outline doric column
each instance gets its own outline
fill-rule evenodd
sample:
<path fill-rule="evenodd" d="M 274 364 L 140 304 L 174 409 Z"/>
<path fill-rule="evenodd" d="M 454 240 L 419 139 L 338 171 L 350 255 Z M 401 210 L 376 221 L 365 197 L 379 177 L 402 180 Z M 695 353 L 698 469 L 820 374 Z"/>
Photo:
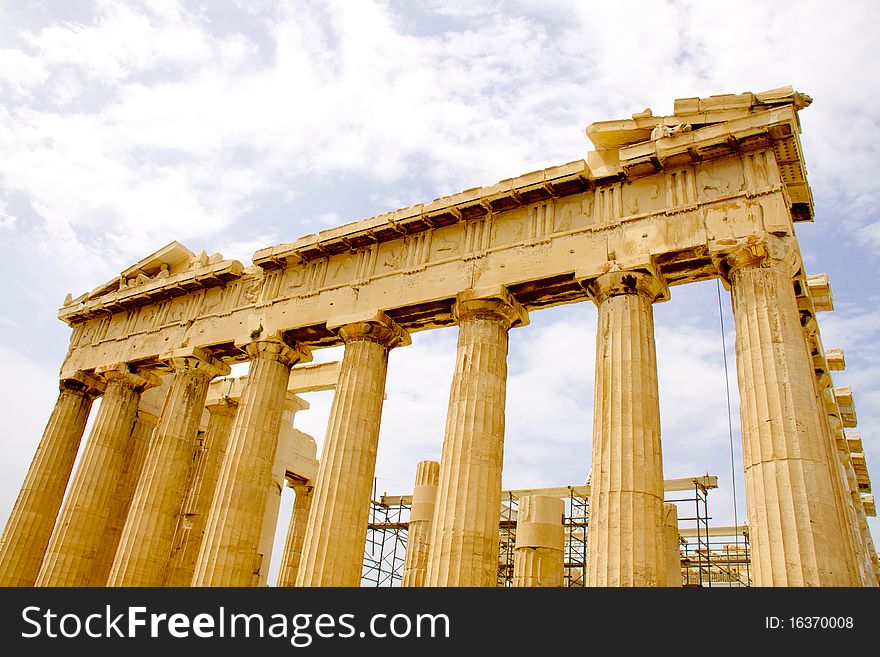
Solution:
<path fill-rule="evenodd" d="M 563 553 L 564 543 L 564 530 L 563 526 L 564 506 L 563 500 L 558 498 L 538 495 L 529 495 L 521 498 L 518 506 L 514 562 L 513 587 L 559 587 L 563 585 L 564 571 Z"/>
<path fill-rule="evenodd" d="M 206 405 L 210 417 L 204 437 L 203 451 L 183 504 L 176 537 L 164 584 L 171 587 L 186 587 L 191 583 L 224 456 L 239 403 L 224 397 L 212 401 Z"/>
<path fill-rule="evenodd" d="M 824 443 L 828 457 L 832 481 L 837 499 L 837 515 L 845 541 L 845 558 L 850 570 L 850 577 L 853 582 L 865 584 L 868 580 L 864 557 L 864 550 L 861 532 L 859 528 L 856 510 L 851 497 L 846 468 L 846 463 L 849 459 L 847 444 L 839 409 L 830 385 L 821 387 L 817 385 L 818 405 L 820 413 L 824 413 L 822 426 L 826 433 Z"/>
<path fill-rule="evenodd" d="M 279 431 L 291 366 L 297 362 L 309 359 L 308 350 L 297 345 L 290 346 L 280 338 L 257 339 L 244 346 L 252 361 L 233 426 L 226 455 L 221 468 L 193 579 L 193 586 L 254 586 L 258 581 L 262 558 L 258 551 L 262 530 L 268 490 L 272 480 L 272 468 L 278 444 Z"/>
<path fill-rule="evenodd" d="M 420 587 L 424 586 L 428 557 L 431 525 L 433 518 L 439 475 L 440 463 L 435 461 L 422 461 L 417 464 L 415 482 L 410 513 L 404 566 L 401 585 L 405 587 Z"/>
<path fill-rule="evenodd" d="M 159 384 L 157 377 L 145 372 L 134 373 L 127 364 L 110 367 L 97 371 L 106 381 L 106 389 L 93 427 L 80 462 L 63 505 L 36 583 L 40 586 L 84 586 L 89 584 L 97 553 L 103 538 L 116 488 L 125 470 L 124 458 L 135 420 L 141 392 L 148 387 Z"/>
<path fill-rule="evenodd" d="M 173 371 L 173 377 L 146 461 L 134 495 L 108 582 L 109 586 L 161 586 L 164 582 L 172 548 L 172 543 L 191 471 L 199 426 L 204 409 L 208 386 L 213 377 L 230 373 L 229 366 L 215 359 L 200 349 L 187 348 L 174 351 L 164 358 Z"/>
<path fill-rule="evenodd" d="M 360 582 L 369 513 L 371 489 L 374 475 L 389 350 L 395 346 L 409 344 L 409 335 L 381 312 L 367 321 L 356 321 L 335 327 L 346 345 L 330 416 L 314 492 L 297 583 L 301 586 L 358 586 Z"/>
<path fill-rule="evenodd" d="M 437 501 L 432 525 L 426 586 L 495 586 L 497 581 L 499 527 L 507 371 L 508 330 L 515 324 L 528 324 L 528 314 L 510 294 L 503 290 L 491 296 L 471 294 L 461 295 L 453 308 L 453 315 L 459 325 L 456 362 L 451 389 L 440 468 Z"/>
<path fill-rule="evenodd" d="M 313 487 L 310 483 L 299 482 L 290 484 L 295 492 L 295 498 L 292 510 L 277 582 L 277 587 L 290 587 L 295 586 L 301 560 L 303 543 L 305 536 L 311 504 Z"/>
<path fill-rule="evenodd" d="M 288 481 L 287 476 L 289 468 L 297 466 L 295 451 L 299 436 L 306 436 L 293 426 L 296 413 L 309 408 L 309 403 L 292 392 L 288 392 L 284 405 L 278 448 L 273 466 L 271 483 L 267 492 L 267 500 L 264 512 L 263 527 L 258 551 L 263 559 L 257 586 L 267 586 L 270 563 L 274 548 L 283 491 Z"/>
<path fill-rule="evenodd" d="M 61 380 L 59 396 L 27 473 L 0 540 L 0 586 L 34 586 L 59 512 L 94 398 L 104 389 L 103 381 L 81 372 L 75 378 Z"/>
<path fill-rule="evenodd" d="M 677 508 L 674 503 L 664 503 L 664 523 L 663 527 L 664 535 L 664 551 L 666 555 L 666 587 L 682 587 L 680 547 Z"/>
<path fill-rule="evenodd" d="M 591 586 L 664 586 L 666 582 L 666 564 L 663 536 L 663 501 L 664 491 L 661 449 L 659 404 L 652 303 L 668 294 L 661 279 L 650 271 L 621 271 L 613 269 L 594 280 L 589 287 L 598 308 L 590 510 L 588 544 L 587 583 Z"/>
<path fill-rule="evenodd" d="M 123 530 L 146 458 L 153 432 L 159 420 L 158 416 L 138 407 L 135 423 L 125 449 L 124 460 L 124 469 L 113 496 L 103 538 L 97 552 L 91 574 L 89 586 L 105 586 L 119 545 Z M 153 393 L 154 388 L 144 394 Z"/>
<path fill-rule="evenodd" d="M 721 264 L 730 283 L 736 332 L 736 353 L 748 513 L 751 544 L 751 570 L 755 586 L 848 586 L 852 584 L 846 559 L 845 541 L 840 523 L 828 455 L 814 385 L 814 370 L 801 330 L 801 324 L 791 277 L 794 269 L 791 253 L 781 241 L 768 236 L 765 241 L 751 241 L 728 253 Z"/>
<path fill-rule="evenodd" d="M 867 521 L 865 510 L 858 488 L 857 478 L 853 466 L 851 456 L 847 448 L 839 451 L 840 462 L 847 484 L 847 491 L 853 512 L 858 533 L 860 550 L 858 556 L 860 569 L 862 573 L 864 587 L 878 587 L 877 572 L 877 554 Z M 844 435 L 844 445 L 847 442 Z"/>

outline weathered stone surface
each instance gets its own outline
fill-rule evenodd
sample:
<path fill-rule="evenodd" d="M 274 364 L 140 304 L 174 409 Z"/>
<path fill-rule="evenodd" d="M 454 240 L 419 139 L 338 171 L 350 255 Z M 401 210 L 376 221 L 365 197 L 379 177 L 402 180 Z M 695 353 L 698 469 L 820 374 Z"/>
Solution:
<path fill-rule="evenodd" d="M 34 586 L 59 512 L 94 397 L 104 388 L 103 383 L 91 377 L 81 375 L 76 378 L 62 381 L 59 396 L 18 496 L 0 541 L 0 586 Z"/>
<path fill-rule="evenodd" d="M 609 272 L 589 283 L 599 310 L 597 338 L 590 514 L 588 533 L 587 583 L 591 586 L 665 586 L 666 566 L 663 537 L 663 475 L 660 436 L 660 419 L 652 304 L 664 294 L 665 287 L 659 278 L 647 270 L 623 271 L 612 264 Z"/>
<path fill-rule="evenodd" d="M 188 486 L 187 493 L 184 499 L 164 583 L 167 586 L 189 586 L 192 580 L 210 509 L 239 402 L 223 397 L 209 402 L 206 407 L 210 415 L 202 446 L 203 451 Z"/>
<path fill-rule="evenodd" d="M 437 501 L 432 525 L 426 586 L 494 586 L 497 578 L 498 516 L 500 506 L 507 372 L 508 331 L 513 324 L 525 325 L 528 321 L 527 313 L 508 293 L 501 291 L 492 296 L 480 297 L 478 293 L 467 294 L 459 299 L 453 311 L 459 326 L 455 371 L 451 388 L 440 469 Z"/>
<path fill-rule="evenodd" d="M 307 527 L 311 504 L 313 487 L 309 484 L 303 483 L 298 483 L 291 485 L 295 492 L 295 498 L 290 520 L 276 586 L 283 587 L 291 587 L 296 585 L 302 554 L 302 549 Z"/>
<path fill-rule="evenodd" d="M 407 539 L 406 551 L 401 585 L 405 587 L 422 587 L 426 577 L 430 537 L 438 486 L 440 463 L 435 461 L 421 461 L 417 465 Z"/>
<path fill-rule="evenodd" d="M 806 348 L 792 282 L 790 261 L 778 252 L 784 245 L 768 241 L 747 243 L 727 257 L 736 331 L 736 358 L 740 397 L 747 504 L 750 527 L 753 582 L 760 586 L 854 586 L 845 557 L 845 541 L 839 521 L 831 472 L 815 394 L 812 365 Z"/>
<path fill-rule="evenodd" d="M 172 551 L 172 543 L 191 472 L 199 427 L 209 384 L 213 377 L 230 373 L 230 368 L 200 350 L 182 349 L 169 354 L 168 362 L 173 371 L 173 378 L 127 518 L 108 582 L 109 586 L 162 586 Z"/>
<path fill-rule="evenodd" d="M 95 559 L 90 579 L 90 586 L 107 586 L 109 576 L 135 492 L 144 466 L 152 437 L 159 418 L 145 410 L 140 404 L 124 457 L 124 469 L 113 496 L 105 531 Z"/>
<path fill-rule="evenodd" d="M 358 586 L 360 582 L 369 511 L 369 505 L 375 466 L 389 352 L 395 346 L 409 344 L 409 336 L 387 317 L 380 315 L 344 324 L 337 329 L 345 342 L 345 351 L 337 383 L 311 506 L 297 581 L 298 586 Z"/>
<path fill-rule="evenodd" d="M 125 467 L 124 457 L 134 424 L 141 391 L 152 385 L 158 385 L 158 379 L 144 372 L 133 373 L 128 365 L 121 365 L 99 372 L 106 381 L 106 389 L 93 427 L 80 462 L 63 505 L 36 582 L 37 586 L 84 586 L 89 584 L 97 553 L 108 521 L 117 484 L 124 475 Z"/>
<path fill-rule="evenodd" d="M 272 482 L 272 469 L 277 449 L 280 425 L 291 367 L 295 363 L 310 358 L 308 351 L 299 346 L 292 347 L 277 338 L 264 338 L 244 345 L 252 360 L 248 380 L 243 392 L 217 483 L 217 489 L 208 519 L 193 579 L 194 586 L 255 586 L 259 581 L 262 556 L 258 551 L 263 528 L 268 492 Z"/>
<path fill-rule="evenodd" d="M 666 587 L 682 587 L 681 561 L 677 506 L 672 503 L 664 503 L 664 522 L 663 526 L 664 538 L 664 552 L 666 556 Z"/>
<path fill-rule="evenodd" d="M 562 499 L 546 496 L 531 495 L 520 498 L 517 519 L 513 585 L 520 587 L 559 587 L 563 585 L 564 567 L 563 560 L 564 532 L 562 523 L 564 514 L 564 503 Z"/>

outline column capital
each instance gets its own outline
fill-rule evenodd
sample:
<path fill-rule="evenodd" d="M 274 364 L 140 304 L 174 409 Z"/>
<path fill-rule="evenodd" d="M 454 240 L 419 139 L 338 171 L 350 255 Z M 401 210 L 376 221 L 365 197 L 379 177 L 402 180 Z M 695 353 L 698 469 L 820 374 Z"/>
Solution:
<path fill-rule="evenodd" d="M 358 317 L 352 316 L 333 321 L 327 323 L 328 329 L 336 331 L 346 344 L 356 341 L 368 341 L 377 343 L 389 349 L 399 346 L 407 346 L 412 342 L 407 331 L 401 327 L 383 312 L 379 311 Z"/>
<path fill-rule="evenodd" d="M 617 260 L 609 263 L 607 271 L 589 282 L 586 287 L 591 294 L 594 302 L 598 305 L 609 298 L 622 295 L 639 295 L 648 299 L 651 303 L 668 300 L 669 296 L 669 290 L 662 276 L 653 265 L 647 264 L 643 266 L 623 268 Z"/>
<path fill-rule="evenodd" d="M 159 418 L 158 416 L 142 408 L 138 408 L 136 413 L 136 417 L 144 423 L 152 425 L 154 427 L 158 424 Z"/>
<path fill-rule="evenodd" d="M 137 370 L 129 363 L 118 363 L 99 367 L 95 370 L 95 374 L 100 376 L 107 382 L 113 381 L 125 386 L 131 387 L 141 392 L 151 387 L 157 387 L 161 385 L 161 378 L 154 373 L 144 370 Z"/>
<path fill-rule="evenodd" d="M 96 397 L 104 393 L 106 383 L 100 377 L 90 373 L 82 371 L 78 371 L 71 376 L 60 379 L 60 387 L 61 391 L 68 391 L 92 397 Z"/>
<path fill-rule="evenodd" d="M 221 397 L 221 398 L 214 400 L 208 402 L 205 407 L 211 415 L 235 416 L 239 405 L 237 401 L 229 397 Z"/>
<path fill-rule="evenodd" d="M 168 351 L 160 355 L 160 360 L 165 361 L 175 373 L 189 371 L 202 373 L 210 378 L 228 375 L 231 371 L 230 366 L 214 357 L 204 349 L 197 347 L 183 347 L 174 350 Z"/>
<path fill-rule="evenodd" d="M 458 295 L 452 309 L 453 318 L 459 323 L 471 319 L 485 319 L 504 322 L 509 329 L 515 326 L 525 326 L 529 324 L 528 311 L 511 295 L 507 289 L 502 287 L 491 290 L 470 289 L 463 292 Z"/>
<path fill-rule="evenodd" d="M 236 346 L 243 350 L 252 359 L 260 359 L 277 361 L 289 367 L 298 362 L 308 362 L 312 358 L 310 350 L 304 345 L 276 335 L 271 337 L 261 338 L 248 341 L 236 341 Z"/>
<path fill-rule="evenodd" d="M 744 238 L 712 241 L 709 245 L 709 252 L 722 278 L 729 280 L 738 269 L 761 267 L 780 267 L 792 276 L 801 268 L 801 262 L 797 248 L 792 246 L 789 239 L 769 235 L 750 235 Z"/>
<path fill-rule="evenodd" d="M 287 486 L 293 490 L 296 495 L 300 495 L 311 492 L 314 488 L 314 482 L 311 480 L 303 480 L 299 479 L 295 480 L 287 476 L 286 481 Z"/>

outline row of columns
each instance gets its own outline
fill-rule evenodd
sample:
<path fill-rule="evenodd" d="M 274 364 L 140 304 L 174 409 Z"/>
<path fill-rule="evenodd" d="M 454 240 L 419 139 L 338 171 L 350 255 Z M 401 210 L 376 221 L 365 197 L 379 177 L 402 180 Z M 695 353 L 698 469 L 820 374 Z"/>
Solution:
<path fill-rule="evenodd" d="M 169 354 L 174 379 L 140 472 L 138 447 L 126 443 L 136 422 L 139 393 L 156 382 L 124 365 L 98 372 L 103 382 L 66 381 L 0 545 L 0 582 L 5 584 L 78 585 L 100 581 L 106 557 L 97 558 L 105 534 L 120 533 L 106 582 L 112 585 L 183 584 L 193 563 L 191 583 L 197 586 L 249 586 L 258 583 L 263 560 L 259 550 L 290 366 L 310 358 L 304 346 L 258 335 L 241 346 L 251 358 L 251 371 L 225 444 L 215 450 L 216 489 L 209 506 L 206 492 L 195 495 L 206 519 L 189 546 L 177 551 L 169 569 L 192 459 L 192 448 L 210 379 L 228 369 L 200 349 Z M 758 585 L 852 585 L 858 582 L 854 548 L 841 515 L 846 501 L 792 286 L 791 260 L 770 237 L 720 257 L 721 269 L 730 284 L 737 332 L 736 350 L 754 579 Z M 671 578 L 668 509 L 664 509 L 659 407 L 652 305 L 669 296 L 662 278 L 649 263 L 626 267 L 612 261 L 606 273 L 586 283 L 598 310 L 591 508 L 586 583 L 597 586 L 665 586 Z M 509 329 L 528 324 L 528 314 L 505 289 L 460 295 L 452 309 L 459 331 L 441 463 L 422 472 L 424 501 L 414 511 L 415 534 L 424 537 L 420 553 L 407 567 L 407 583 L 431 586 L 494 586 L 496 579 Z M 298 491 L 279 584 L 305 586 L 358 586 L 360 579 L 389 351 L 410 341 L 407 333 L 383 312 L 330 325 L 346 345 L 314 489 Z M 557 559 L 555 538 L 536 530 L 523 537 L 521 578 L 542 581 L 545 562 Z M 64 506 L 55 518 L 93 397 L 105 386 L 101 408 Z M 552 506 L 548 501 L 531 500 L 522 507 L 526 524 Z M 110 521 L 111 510 L 130 507 L 121 533 Z M 215 428 L 228 420 L 220 413 L 211 415 Z M 436 493 L 426 499 L 436 475 Z"/>

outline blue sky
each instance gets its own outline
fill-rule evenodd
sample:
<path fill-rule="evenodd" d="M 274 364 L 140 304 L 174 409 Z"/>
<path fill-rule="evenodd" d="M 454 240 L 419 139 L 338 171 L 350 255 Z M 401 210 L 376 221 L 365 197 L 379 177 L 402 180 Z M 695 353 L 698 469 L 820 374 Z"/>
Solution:
<path fill-rule="evenodd" d="M 797 226 L 809 273 L 829 273 L 837 310 L 820 317 L 824 347 L 846 349 L 847 371 L 835 374 L 835 385 L 852 385 L 870 469 L 880 467 L 880 311 L 876 311 L 880 214 L 877 210 L 879 56 L 874 42 L 880 7 L 875 2 L 657 2 L 593 3 L 557 0 L 535 2 L 299 2 L 0 1 L 0 278 L 0 357 L 5 366 L 0 388 L 5 458 L 0 463 L 0 519 L 7 516 L 57 394 L 57 372 L 66 351 L 70 330 L 54 317 L 65 295 L 90 290 L 170 240 L 249 263 L 254 250 L 350 221 L 583 157 L 591 147 L 583 128 L 594 121 L 626 117 L 647 107 L 666 115 L 677 97 L 757 91 L 790 84 L 815 99 L 801 114 L 804 150 L 816 204 L 816 222 Z M 589 469 L 596 311 L 589 303 L 533 312 L 531 327 L 512 331 L 504 486 L 525 487 L 582 483 Z M 665 471 L 668 477 L 717 473 L 722 487 L 710 496 L 710 510 L 717 524 L 733 523 L 725 386 L 715 282 L 673 288 L 672 300 L 655 308 Z M 417 460 L 439 457 L 455 343 L 455 329 L 416 334 L 412 345 L 392 352 L 377 471 L 379 491 L 409 492 Z M 311 393 L 312 409 L 297 415 L 297 425 L 322 443 L 330 393 Z M 735 372 L 731 370 L 739 520 L 744 517 Z M 722 295 L 732 368 L 733 333 L 727 293 Z M 316 359 L 342 357 L 329 349 Z M 283 523 L 291 500 L 284 496 Z"/>

